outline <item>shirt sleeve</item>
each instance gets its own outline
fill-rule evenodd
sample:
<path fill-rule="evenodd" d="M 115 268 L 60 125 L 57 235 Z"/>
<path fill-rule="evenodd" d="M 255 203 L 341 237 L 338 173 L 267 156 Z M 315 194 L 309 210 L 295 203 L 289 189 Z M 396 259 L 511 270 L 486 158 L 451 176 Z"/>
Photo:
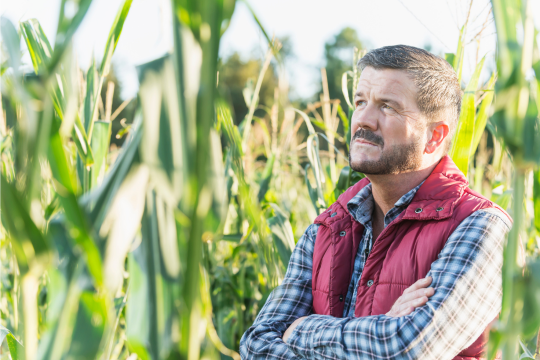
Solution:
<path fill-rule="evenodd" d="M 502 295 L 502 281 L 501 277 L 504 239 L 511 226 L 509 219 L 498 209 L 487 209 L 474 212 L 461 223 L 448 239 L 437 260 L 432 263 L 429 273 L 433 278 L 432 286 L 436 291 L 426 304 L 407 316 L 396 318 L 382 315 L 354 318 L 339 318 L 323 315 L 312 315 L 303 320 L 294 330 L 288 340 L 289 349 L 299 357 L 309 359 L 451 359 L 475 341 L 500 311 Z"/>
<path fill-rule="evenodd" d="M 291 359 L 295 357 L 284 342 L 282 338 L 285 331 L 297 318 L 312 314 L 312 267 L 314 243 L 319 225 L 313 223 L 307 229 L 296 245 L 291 257 L 283 283 L 273 290 L 252 326 L 244 333 L 240 341 L 240 353 L 242 359 Z"/>

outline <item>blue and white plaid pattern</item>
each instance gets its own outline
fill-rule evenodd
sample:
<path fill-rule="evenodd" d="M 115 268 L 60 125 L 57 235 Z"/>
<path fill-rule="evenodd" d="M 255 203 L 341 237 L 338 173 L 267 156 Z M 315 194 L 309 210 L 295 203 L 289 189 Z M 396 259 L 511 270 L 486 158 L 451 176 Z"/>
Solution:
<path fill-rule="evenodd" d="M 312 291 L 311 284 L 313 251 L 318 225 L 313 224 L 309 226 L 294 250 L 283 283 L 272 292 L 253 324 L 242 337 L 240 344 L 240 352 L 243 359 L 290 359 L 294 358 L 319 359 L 451 359 L 475 340 L 500 311 L 502 292 L 501 287 L 502 251 L 505 236 L 510 227 L 509 221 L 498 209 L 478 210 L 463 221 L 448 239 L 438 258 L 432 265 L 429 273 L 433 278 L 435 293 L 426 304 L 405 317 L 394 318 L 383 315 L 355 318 L 351 316 L 340 318 L 312 313 Z M 347 205 L 356 220 L 362 218 L 356 210 L 365 210 L 368 202 L 373 200 L 372 196 L 362 196 L 362 190 Z M 409 193 L 401 198 L 387 215 L 389 224 L 393 219 L 390 213 L 394 211 L 398 214 L 410 203 L 414 194 L 408 198 Z M 285 345 L 282 339 L 283 334 L 295 319 L 308 315 L 295 329 Z M 357 283 L 363 267 L 363 261 L 355 262 L 355 274 L 357 278 L 350 281 Z M 354 313 L 352 286 L 347 294 L 349 314 Z"/>

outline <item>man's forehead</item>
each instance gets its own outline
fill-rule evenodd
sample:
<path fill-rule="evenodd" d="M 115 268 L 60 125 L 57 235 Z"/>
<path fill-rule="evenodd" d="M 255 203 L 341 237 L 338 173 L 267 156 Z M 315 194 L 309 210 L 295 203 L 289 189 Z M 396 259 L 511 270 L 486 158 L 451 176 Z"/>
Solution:
<path fill-rule="evenodd" d="M 357 93 L 364 95 L 368 92 L 374 91 L 397 96 L 412 96 L 414 99 L 416 92 L 416 87 L 413 80 L 409 77 L 405 71 L 393 69 L 375 69 L 371 67 L 366 67 L 362 72 L 358 84 Z"/>

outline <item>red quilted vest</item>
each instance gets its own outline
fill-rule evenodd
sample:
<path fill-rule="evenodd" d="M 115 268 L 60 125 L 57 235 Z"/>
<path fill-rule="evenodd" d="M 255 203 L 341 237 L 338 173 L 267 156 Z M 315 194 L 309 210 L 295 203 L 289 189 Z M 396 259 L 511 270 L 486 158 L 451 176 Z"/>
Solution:
<path fill-rule="evenodd" d="M 368 257 L 358 287 L 355 310 L 355 317 L 386 314 L 404 290 L 421 278 L 425 277 L 450 235 L 463 220 L 477 210 L 498 206 L 469 188 L 466 178 L 449 157 L 445 156 L 418 190 L 409 206 L 391 223 L 384 229 L 376 240 Z M 347 203 L 370 181 L 365 178 L 350 188 L 326 211 L 316 218 L 315 223 L 320 224 L 317 234 L 313 258 L 312 288 L 314 313 L 343 317 L 344 301 L 353 272 L 354 261 L 363 232 L 363 226 L 352 218 L 347 209 Z M 480 359 L 487 343 L 487 330 L 468 348 L 462 351 L 455 359 Z"/>

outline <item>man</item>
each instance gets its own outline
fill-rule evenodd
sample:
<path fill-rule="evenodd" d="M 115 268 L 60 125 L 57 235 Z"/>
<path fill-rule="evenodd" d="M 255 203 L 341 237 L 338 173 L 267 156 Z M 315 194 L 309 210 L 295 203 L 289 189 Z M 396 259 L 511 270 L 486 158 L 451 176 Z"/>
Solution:
<path fill-rule="evenodd" d="M 485 331 L 501 310 L 501 277 L 503 241 L 511 226 L 511 220 L 505 212 L 487 199 L 469 189 L 467 180 L 447 155 L 458 120 L 461 103 L 461 90 L 455 73 L 447 62 L 421 49 L 400 45 L 372 50 L 358 62 L 362 71 L 354 101 L 356 107 L 351 122 L 350 167 L 367 177 L 350 188 L 309 226 L 294 250 L 283 283 L 273 291 L 253 324 L 240 340 L 240 351 L 243 359 L 480 359 L 486 343 Z"/>

